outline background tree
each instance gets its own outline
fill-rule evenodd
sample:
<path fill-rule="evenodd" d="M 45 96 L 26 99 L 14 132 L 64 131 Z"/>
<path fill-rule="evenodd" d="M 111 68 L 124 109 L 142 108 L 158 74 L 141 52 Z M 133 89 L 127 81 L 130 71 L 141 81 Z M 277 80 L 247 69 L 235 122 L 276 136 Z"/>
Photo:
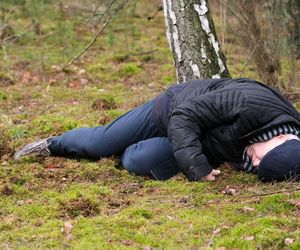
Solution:
<path fill-rule="evenodd" d="M 300 1 L 298 0 L 286 0 L 285 7 L 288 17 L 288 23 L 287 28 L 289 32 L 289 43 L 294 49 L 294 54 L 298 60 L 299 58 L 300 60 Z"/>
<path fill-rule="evenodd" d="M 250 48 L 252 56 L 254 61 L 259 75 L 263 82 L 264 82 L 270 86 L 275 87 L 277 86 L 279 71 L 280 73 L 280 65 L 278 57 L 278 53 L 271 53 L 267 50 L 265 40 L 263 36 L 260 24 L 257 19 L 256 12 L 256 1 L 238 0 L 231 0 L 229 4 L 233 6 L 236 16 L 238 20 L 237 24 L 237 39 L 240 39 L 246 48 Z M 276 46 L 274 46 L 274 51 L 276 51 Z M 274 39 L 271 36 L 270 39 Z"/>
<path fill-rule="evenodd" d="M 163 0 L 164 8 L 164 12 L 167 31 L 167 36 L 174 60 L 178 82 L 182 82 L 193 79 L 220 78 L 230 77 L 230 75 L 225 61 L 225 57 L 222 52 L 220 46 L 209 9 L 208 1 L 202 0 L 184 0 L 180 1 L 176 0 Z"/>
<path fill-rule="evenodd" d="M 235 34 L 234 38 L 241 43 L 249 55 L 244 64 L 254 63 L 260 79 L 267 84 L 280 90 L 283 94 L 287 94 L 288 98 L 294 99 L 299 94 L 291 96 L 291 92 L 297 84 L 297 63 L 298 49 L 300 45 L 299 39 L 300 35 L 299 25 L 300 19 L 300 2 L 296 0 L 268 0 L 263 2 L 256 0 L 247 1 L 245 0 L 234 0 L 222 1 L 218 0 L 220 4 L 226 5 L 225 7 L 231 15 L 229 25 L 231 30 L 228 32 Z"/>

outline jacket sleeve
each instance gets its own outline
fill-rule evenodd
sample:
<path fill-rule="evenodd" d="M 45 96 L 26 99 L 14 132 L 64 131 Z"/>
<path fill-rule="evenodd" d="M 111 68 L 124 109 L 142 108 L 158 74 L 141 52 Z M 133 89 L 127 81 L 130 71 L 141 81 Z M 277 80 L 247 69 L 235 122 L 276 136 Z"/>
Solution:
<path fill-rule="evenodd" d="M 213 91 L 184 102 L 174 109 L 171 115 L 168 125 L 168 136 L 172 142 L 174 154 L 180 168 L 189 181 L 196 181 L 209 174 L 212 170 L 212 168 L 203 152 L 201 140 L 201 136 L 206 131 L 221 125 L 233 123 L 238 116 L 238 112 L 243 101 L 242 95 L 239 91 L 225 90 L 220 91 Z"/>

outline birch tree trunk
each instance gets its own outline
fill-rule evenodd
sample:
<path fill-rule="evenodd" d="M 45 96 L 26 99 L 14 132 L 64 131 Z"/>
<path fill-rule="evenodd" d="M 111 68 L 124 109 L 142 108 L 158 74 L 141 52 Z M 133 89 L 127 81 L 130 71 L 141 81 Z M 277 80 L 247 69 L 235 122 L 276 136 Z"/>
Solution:
<path fill-rule="evenodd" d="M 226 65 L 225 58 L 221 50 L 212 19 L 209 11 L 208 0 L 163 0 L 167 36 L 171 50 L 173 55 L 177 78 L 177 82 L 183 82 L 194 79 L 221 78 L 231 77 Z"/>

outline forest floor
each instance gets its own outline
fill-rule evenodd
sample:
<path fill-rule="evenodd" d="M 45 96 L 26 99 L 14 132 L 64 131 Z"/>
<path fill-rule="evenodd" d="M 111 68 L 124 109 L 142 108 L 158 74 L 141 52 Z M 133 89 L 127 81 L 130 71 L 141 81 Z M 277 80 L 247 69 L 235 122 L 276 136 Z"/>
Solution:
<path fill-rule="evenodd" d="M 15 150 L 25 144 L 41 138 L 59 134 L 72 128 L 105 124 L 126 111 L 148 100 L 175 82 L 175 76 L 171 54 L 166 40 L 163 13 L 159 12 L 151 21 L 146 18 L 156 12 L 157 4 L 141 0 L 137 5 L 131 5 L 117 16 L 96 43 L 74 64 L 65 72 L 60 69 L 93 38 L 100 27 L 95 24 L 83 22 L 82 16 L 76 14 L 72 1 L 62 1 L 65 5 L 59 5 L 58 1 L 36 6 L 42 15 L 37 16 L 41 22 L 40 34 L 36 35 L 31 28 L 31 17 L 19 6 L 10 4 L 6 6 L 10 11 L 7 16 L 14 30 L 20 37 L 16 42 L 3 46 L 0 55 L 0 249 L 230 249 L 300 249 L 300 184 L 291 182 L 287 183 L 263 184 L 254 176 L 235 171 L 226 166 L 221 167 L 222 174 L 216 181 L 189 183 L 182 174 L 163 182 L 127 174 L 114 158 L 97 161 L 48 157 L 27 157 L 18 162 L 11 159 Z M 257 78 L 257 74 L 253 65 L 245 60 L 248 55 L 233 38 L 225 46 L 228 66 L 233 77 L 243 76 Z M 218 30 L 218 16 L 216 16 L 216 25 Z"/>

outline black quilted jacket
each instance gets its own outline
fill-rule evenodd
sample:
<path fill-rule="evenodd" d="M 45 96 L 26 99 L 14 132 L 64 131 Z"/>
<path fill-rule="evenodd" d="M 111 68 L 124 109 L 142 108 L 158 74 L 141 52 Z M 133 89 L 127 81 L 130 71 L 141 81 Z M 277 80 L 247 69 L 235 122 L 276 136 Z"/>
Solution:
<path fill-rule="evenodd" d="M 156 116 L 154 118 L 155 122 L 160 121 L 159 125 L 161 129 L 166 131 L 168 136 L 172 142 L 174 154 L 181 169 L 190 181 L 197 180 L 210 173 L 213 167 L 218 167 L 222 162 L 229 161 L 235 163 L 242 163 L 242 152 L 248 141 L 251 137 L 272 127 L 287 122 L 293 122 L 300 126 L 300 116 L 290 102 L 272 89 L 260 83 L 249 79 L 242 78 L 238 79 L 225 79 L 195 80 L 182 85 L 171 98 L 168 93 L 168 113 L 167 118 Z M 159 105 L 154 105 L 154 113 L 158 114 Z"/>

